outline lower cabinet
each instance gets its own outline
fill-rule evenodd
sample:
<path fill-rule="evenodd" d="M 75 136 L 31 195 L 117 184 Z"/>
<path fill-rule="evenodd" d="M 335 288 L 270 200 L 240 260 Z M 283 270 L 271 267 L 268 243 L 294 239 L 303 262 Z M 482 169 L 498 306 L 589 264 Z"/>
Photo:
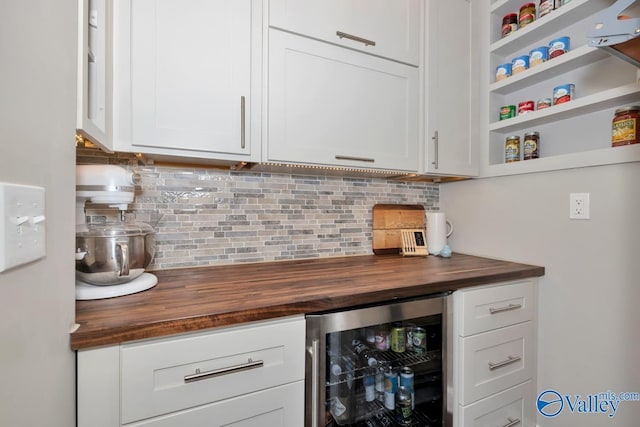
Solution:
<path fill-rule="evenodd" d="M 209 331 L 130 343 L 78 352 L 78 427 L 155 426 L 270 426 L 297 427 L 304 423 L 304 405 L 305 319 L 303 316 L 248 324 Z"/>
<path fill-rule="evenodd" d="M 535 408 L 537 333 L 536 278 L 460 290 L 454 293 L 453 343 L 454 351 L 453 363 L 454 377 L 453 410 L 455 427 L 473 427 L 506 426 L 535 427 Z"/>

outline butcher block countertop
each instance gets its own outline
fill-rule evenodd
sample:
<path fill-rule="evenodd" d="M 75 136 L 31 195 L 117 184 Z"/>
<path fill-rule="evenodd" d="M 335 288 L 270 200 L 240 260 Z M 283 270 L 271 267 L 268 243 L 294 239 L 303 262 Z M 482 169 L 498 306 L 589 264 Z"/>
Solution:
<path fill-rule="evenodd" d="M 502 261 L 454 253 L 451 258 L 430 257 L 402 257 L 398 255 L 374 255 L 204 267 L 154 271 L 159 281 L 154 288 L 136 294 L 108 299 L 76 302 L 76 321 L 80 326 L 71 336 L 71 347 L 76 350 L 116 344 L 137 340 L 279 317 L 346 308 L 358 305 L 386 302 L 399 298 L 407 298 L 454 290 L 460 288 L 544 275 L 544 267 Z"/>

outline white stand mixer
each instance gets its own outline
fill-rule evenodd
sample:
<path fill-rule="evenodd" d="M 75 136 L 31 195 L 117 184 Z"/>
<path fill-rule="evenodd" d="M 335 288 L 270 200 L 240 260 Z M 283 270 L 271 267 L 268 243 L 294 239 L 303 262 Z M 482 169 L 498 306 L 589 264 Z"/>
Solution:
<path fill-rule="evenodd" d="M 77 165 L 76 173 L 76 300 L 87 300 L 107 298 L 131 294 L 149 289 L 157 284 L 157 277 L 143 271 L 151 261 L 155 251 L 155 234 L 152 228 L 146 224 L 124 221 L 124 214 L 128 206 L 134 199 L 134 186 L 139 179 L 137 175 L 126 171 L 123 167 L 111 165 Z M 86 224 L 85 205 L 87 201 L 98 204 L 105 204 L 120 211 L 119 221 L 107 222 L 103 224 Z"/>

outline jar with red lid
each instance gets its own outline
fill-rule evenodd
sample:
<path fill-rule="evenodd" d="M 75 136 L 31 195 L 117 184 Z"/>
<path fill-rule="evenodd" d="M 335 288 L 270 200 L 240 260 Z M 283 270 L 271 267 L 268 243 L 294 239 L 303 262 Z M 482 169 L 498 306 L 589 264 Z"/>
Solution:
<path fill-rule="evenodd" d="M 612 145 L 613 147 L 625 145 L 636 144 L 640 142 L 638 127 L 638 123 L 640 118 L 640 106 L 628 106 L 626 107 L 618 108 L 615 112 L 612 124 Z"/>
<path fill-rule="evenodd" d="M 510 34 L 518 29 L 518 14 L 514 13 L 510 13 L 505 15 L 502 22 L 502 32 L 501 34 L 503 38 Z"/>
<path fill-rule="evenodd" d="M 519 28 L 523 28 L 534 21 L 536 17 L 536 7 L 535 3 L 526 3 L 521 6 L 519 13 Z"/>

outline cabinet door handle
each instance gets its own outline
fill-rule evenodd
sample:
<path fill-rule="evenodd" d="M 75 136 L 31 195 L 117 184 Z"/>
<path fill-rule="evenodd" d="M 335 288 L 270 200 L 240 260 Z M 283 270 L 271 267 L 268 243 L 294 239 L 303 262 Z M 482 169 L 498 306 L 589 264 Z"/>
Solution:
<path fill-rule="evenodd" d="M 520 418 L 517 418 L 513 419 L 510 417 L 507 418 L 508 422 L 507 424 L 503 425 L 503 427 L 511 427 L 515 426 L 521 422 Z"/>
<path fill-rule="evenodd" d="M 336 154 L 335 159 L 340 160 L 345 160 L 358 161 L 374 163 L 376 159 L 372 158 L 358 157 L 351 156 L 337 155 Z"/>
<path fill-rule="evenodd" d="M 521 356 L 508 356 L 508 359 L 496 363 L 490 362 L 488 363 L 489 369 L 490 370 L 494 370 L 502 367 L 507 366 L 521 360 Z"/>
<path fill-rule="evenodd" d="M 363 38 L 353 35 L 339 31 L 336 31 L 336 35 L 340 38 L 345 38 L 358 42 L 362 43 L 366 46 L 370 46 L 368 45 L 375 46 L 377 42 Z"/>
<path fill-rule="evenodd" d="M 439 145 L 439 139 L 438 130 L 434 131 L 434 137 L 433 135 L 432 139 L 434 142 L 434 161 L 431 163 L 433 164 L 435 169 L 437 170 L 438 169 L 438 165 Z"/>
<path fill-rule="evenodd" d="M 204 380 L 215 377 L 229 374 L 244 371 L 258 368 L 263 366 L 264 364 L 263 360 L 253 361 L 250 357 L 247 363 L 240 364 L 228 367 L 213 370 L 204 372 L 200 372 L 200 369 L 196 369 L 195 373 L 184 377 L 184 382 L 187 383 Z"/>
<path fill-rule="evenodd" d="M 503 312 L 508 311 L 514 310 L 522 308 L 522 304 L 510 304 L 507 306 L 496 308 L 490 307 L 489 310 L 490 314 L 495 314 Z"/>
<path fill-rule="evenodd" d="M 245 115 L 246 117 L 245 110 L 245 96 L 241 96 L 241 148 L 244 149 L 246 144 L 245 143 Z"/>

